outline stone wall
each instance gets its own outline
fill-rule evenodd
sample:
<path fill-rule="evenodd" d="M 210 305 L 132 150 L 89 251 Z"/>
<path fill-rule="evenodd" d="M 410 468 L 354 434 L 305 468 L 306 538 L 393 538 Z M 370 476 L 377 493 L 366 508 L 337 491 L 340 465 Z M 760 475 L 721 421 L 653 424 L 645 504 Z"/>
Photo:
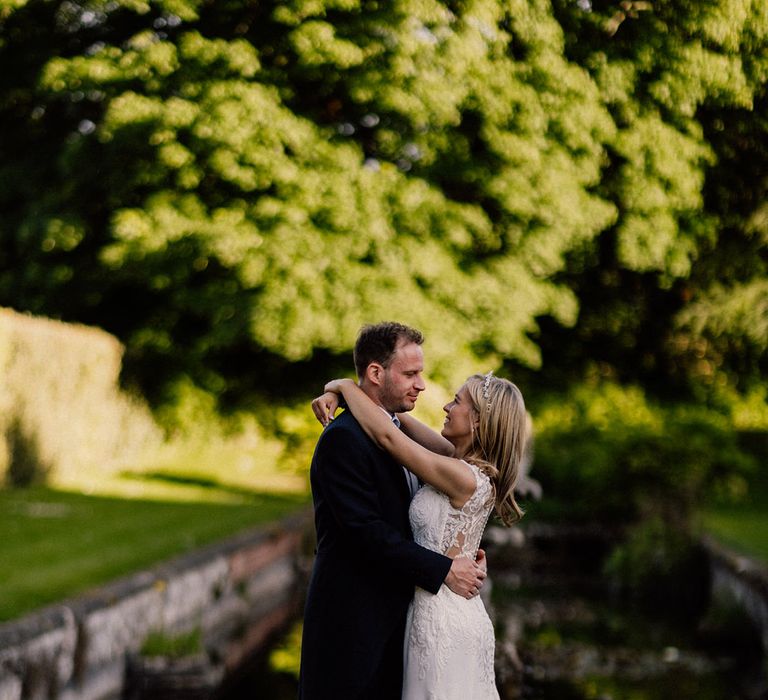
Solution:
<path fill-rule="evenodd" d="M 712 591 L 714 597 L 734 602 L 742 608 L 755 625 L 761 636 L 764 654 L 768 655 L 768 568 L 747 557 L 738 555 L 709 538 L 703 538 L 703 544 L 709 555 L 712 578 Z"/>
<path fill-rule="evenodd" d="M 297 614 L 306 570 L 306 538 L 311 531 L 309 514 L 304 512 L 257 530 L 246 532 L 226 541 L 112 583 L 74 599 L 41 610 L 20 619 L 0 625 L 0 700 L 109 700 L 123 696 L 129 662 L 152 631 L 160 631 L 170 636 L 200 629 L 207 660 L 220 669 L 223 676 L 230 674 L 262 647 L 267 639 Z"/>

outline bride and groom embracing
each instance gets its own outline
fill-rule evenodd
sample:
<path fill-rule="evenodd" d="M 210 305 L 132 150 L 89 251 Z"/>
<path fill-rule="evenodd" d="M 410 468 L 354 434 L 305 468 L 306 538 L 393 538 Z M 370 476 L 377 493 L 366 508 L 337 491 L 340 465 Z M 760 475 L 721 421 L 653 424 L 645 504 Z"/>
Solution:
<path fill-rule="evenodd" d="M 347 379 L 330 381 L 311 407 L 325 428 L 317 444 L 310 471 L 318 547 L 305 607 L 299 696 L 303 700 L 498 700 L 494 674 L 494 631 L 479 593 L 486 575 L 484 553 L 478 550 L 483 531 L 492 510 L 508 525 L 522 517 L 513 492 L 526 445 L 526 413 L 522 396 L 514 384 L 491 374 L 471 376 L 444 408 L 447 417 L 439 434 L 409 415 L 424 385 L 421 333 L 404 325 L 390 322 L 363 327 L 355 344 L 354 359 L 359 384 Z M 347 410 L 332 419 L 340 402 Z"/>

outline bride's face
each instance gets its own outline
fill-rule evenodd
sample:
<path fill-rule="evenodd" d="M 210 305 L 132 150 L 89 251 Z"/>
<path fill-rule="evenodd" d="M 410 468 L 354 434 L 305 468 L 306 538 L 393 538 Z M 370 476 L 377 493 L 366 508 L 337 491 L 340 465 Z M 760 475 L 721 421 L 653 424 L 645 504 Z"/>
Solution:
<path fill-rule="evenodd" d="M 458 448 L 462 447 L 467 448 L 471 445 L 473 422 L 478 420 L 465 384 L 456 394 L 453 400 L 443 407 L 446 416 L 441 434 Z"/>

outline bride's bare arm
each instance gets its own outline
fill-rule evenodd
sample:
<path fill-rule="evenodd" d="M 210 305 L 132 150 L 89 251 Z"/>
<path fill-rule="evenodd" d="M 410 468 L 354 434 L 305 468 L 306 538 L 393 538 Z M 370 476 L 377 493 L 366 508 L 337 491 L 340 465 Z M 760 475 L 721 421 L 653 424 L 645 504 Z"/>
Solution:
<path fill-rule="evenodd" d="M 435 453 L 447 456 L 453 456 L 455 451 L 453 444 L 438 433 L 414 417 L 406 413 L 398 413 L 397 416 L 401 423 L 401 427 L 405 434 L 418 443 L 429 450 Z"/>
<path fill-rule="evenodd" d="M 407 413 L 400 413 L 398 415 L 403 432 L 416 442 L 433 452 L 447 456 L 454 456 L 454 446 L 437 432 Z M 339 394 L 334 392 L 326 392 L 314 399 L 311 404 L 314 415 L 323 426 L 327 426 L 333 419 L 336 411 L 339 406 Z"/>
<path fill-rule="evenodd" d="M 383 411 L 350 379 L 329 381 L 324 390 L 342 394 L 349 408 L 366 433 L 381 447 L 391 454 L 397 461 L 403 464 L 422 480 L 448 496 L 454 507 L 461 508 L 474 492 L 476 487 L 475 478 L 468 466 L 460 460 L 432 452 L 410 438 L 397 428 Z"/>

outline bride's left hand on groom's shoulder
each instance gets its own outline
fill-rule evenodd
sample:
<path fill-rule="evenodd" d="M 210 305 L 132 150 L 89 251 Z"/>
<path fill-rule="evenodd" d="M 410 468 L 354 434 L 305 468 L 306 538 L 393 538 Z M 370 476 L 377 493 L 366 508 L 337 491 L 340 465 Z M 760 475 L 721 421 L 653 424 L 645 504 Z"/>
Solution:
<path fill-rule="evenodd" d="M 332 421 L 339 406 L 339 395 L 332 392 L 326 392 L 314 399 L 311 405 L 314 415 L 323 426 L 327 426 Z"/>

